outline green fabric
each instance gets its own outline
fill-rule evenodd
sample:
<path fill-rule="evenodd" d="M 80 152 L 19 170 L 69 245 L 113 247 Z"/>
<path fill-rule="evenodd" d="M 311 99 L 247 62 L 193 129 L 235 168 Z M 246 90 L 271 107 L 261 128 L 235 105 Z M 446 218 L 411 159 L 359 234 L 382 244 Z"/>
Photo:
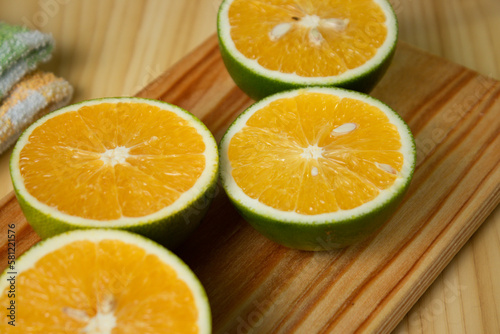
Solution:
<path fill-rule="evenodd" d="M 35 30 L 29 30 L 27 27 L 15 26 L 0 22 L 0 100 L 4 97 L 13 85 L 20 80 L 23 76 L 37 67 L 39 63 L 49 60 L 54 46 L 54 41 L 51 35 Z"/>
<path fill-rule="evenodd" d="M 36 70 L 24 76 L 18 83 L 13 86 L 0 105 L 0 154 L 7 150 L 18 138 L 21 133 L 33 122 L 47 113 L 57 109 L 66 105 L 70 102 L 73 92 L 72 86 L 65 80 L 55 76 L 53 73 Z"/>

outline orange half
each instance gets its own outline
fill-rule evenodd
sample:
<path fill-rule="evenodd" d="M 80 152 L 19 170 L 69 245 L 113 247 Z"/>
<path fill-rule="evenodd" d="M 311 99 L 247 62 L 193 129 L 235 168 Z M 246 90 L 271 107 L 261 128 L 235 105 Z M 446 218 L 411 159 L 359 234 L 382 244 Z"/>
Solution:
<path fill-rule="evenodd" d="M 387 195 L 408 181 L 414 160 L 412 136 L 405 123 L 385 105 L 363 94 L 337 89 L 310 88 L 277 94 L 255 104 L 242 114 L 232 125 L 222 140 L 221 148 L 223 156 L 223 179 L 232 194 L 238 194 L 238 200 L 250 207 L 273 208 L 277 217 L 286 220 L 287 213 L 299 221 L 306 216 L 318 216 L 324 214 L 340 214 L 363 207 L 372 202 L 383 202 Z"/>
<path fill-rule="evenodd" d="M 142 217 L 153 213 L 174 203 L 181 195 L 192 187 L 200 177 L 206 165 L 204 140 L 200 133 L 184 118 L 171 111 L 144 103 L 122 103 L 118 102 L 89 105 L 55 116 L 33 130 L 20 153 L 19 166 L 26 190 L 41 202 L 69 215 L 103 221 L 115 220 L 124 217 Z"/>
<path fill-rule="evenodd" d="M 17 261 L 15 275 L 4 273 L 0 301 L 1 305 L 8 305 L 14 300 L 16 309 L 13 326 L 6 321 L 0 323 L 0 333 L 38 333 L 42 334 L 85 333 L 119 334 L 132 333 L 210 333 L 210 311 L 203 288 L 187 266 L 172 253 L 148 240 L 133 234 L 120 231 L 87 230 L 72 232 L 48 239 L 30 250 Z M 15 279 L 15 294 L 10 296 L 7 291 L 11 288 L 4 283 L 12 275 Z"/>
<path fill-rule="evenodd" d="M 370 0 L 355 0 L 351 1 L 333 0 L 314 1 L 306 0 L 233 0 L 228 11 L 228 16 L 231 38 L 237 50 L 245 57 L 256 62 L 265 69 L 305 77 L 321 77 L 336 76 L 363 65 L 375 56 L 386 40 L 388 33 L 386 13 L 380 5 L 380 1 Z"/>
<path fill-rule="evenodd" d="M 160 101 L 137 98 L 120 97 L 86 101 L 66 107 L 47 115 L 30 126 L 17 142 L 11 158 L 10 171 L 17 198 L 28 221 L 42 238 L 77 228 L 121 228 L 142 234 L 170 247 L 176 245 L 195 229 L 209 206 L 218 175 L 218 153 L 217 144 L 211 133 L 199 119 L 179 107 Z"/>

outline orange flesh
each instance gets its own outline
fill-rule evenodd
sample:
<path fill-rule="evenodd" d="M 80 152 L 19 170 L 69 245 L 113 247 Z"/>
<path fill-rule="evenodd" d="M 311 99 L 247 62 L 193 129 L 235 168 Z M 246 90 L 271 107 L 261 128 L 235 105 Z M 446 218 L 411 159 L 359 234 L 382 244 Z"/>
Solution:
<path fill-rule="evenodd" d="M 254 60 L 267 69 L 284 73 L 293 73 L 305 77 L 314 77 L 335 76 L 360 66 L 372 59 L 387 37 L 386 17 L 381 7 L 372 0 L 355 0 L 351 1 L 335 0 L 312 1 L 308 0 L 234 0 L 229 10 L 230 35 L 237 49 L 247 58 Z M 273 33 L 273 29 L 281 24 L 290 24 L 289 30 L 281 36 Z M 317 24 L 307 24 L 308 19 L 317 17 L 321 21 Z M 341 20 L 348 20 L 344 27 Z"/>
<path fill-rule="evenodd" d="M 174 269 L 162 262 L 156 255 L 148 254 L 140 247 L 117 240 L 105 240 L 97 243 L 88 241 L 76 241 L 62 247 L 44 256 L 32 267 L 17 275 L 15 300 L 17 306 L 16 327 L 11 326 L 4 320 L 0 325 L 0 332 L 5 333 L 15 332 L 15 328 L 21 328 L 24 333 L 80 333 L 98 313 L 103 314 L 106 309 L 116 318 L 116 327 L 112 330 L 112 334 L 139 333 L 199 333 L 197 322 L 198 313 L 193 294 L 187 285 L 177 275 Z M 0 298 L 1 305 L 9 305 L 9 299 L 5 291 Z"/>
<path fill-rule="evenodd" d="M 312 215 L 352 209 L 372 200 L 393 184 L 402 168 L 404 155 L 399 151 L 402 145 L 397 129 L 380 109 L 358 100 L 317 93 L 302 93 L 295 97 L 276 100 L 253 114 L 242 129 L 236 133 L 230 141 L 228 154 L 232 169 L 232 175 L 236 183 L 246 195 L 276 209 L 283 211 L 294 211 L 300 214 Z M 334 129 L 355 123 L 356 129 L 343 133 L 335 133 Z"/>
<path fill-rule="evenodd" d="M 202 136 L 185 120 L 170 111 L 163 110 L 155 106 L 139 103 L 103 103 L 96 105 L 82 107 L 78 110 L 65 113 L 48 120 L 32 132 L 20 155 L 20 169 L 27 191 L 40 201 L 64 213 L 85 218 L 105 221 L 127 217 L 139 217 L 151 214 L 175 202 L 182 194 L 193 186 L 205 168 L 205 146 Z M 120 151 L 126 150 L 124 159 L 106 160 L 106 156 L 116 155 L 120 156 Z"/>

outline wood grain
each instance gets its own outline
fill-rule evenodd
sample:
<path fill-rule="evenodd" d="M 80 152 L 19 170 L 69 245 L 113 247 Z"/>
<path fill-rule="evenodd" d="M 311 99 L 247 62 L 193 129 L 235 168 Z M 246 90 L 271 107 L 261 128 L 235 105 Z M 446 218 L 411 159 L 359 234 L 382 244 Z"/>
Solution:
<path fill-rule="evenodd" d="M 462 67 L 422 52 L 400 42 L 392 67 L 372 94 L 396 109 L 409 124 L 416 137 L 418 153 L 417 168 L 413 182 L 405 201 L 390 221 L 368 241 L 342 250 L 317 253 L 296 251 L 276 245 L 259 234 L 241 219 L 220 190 L 201 227 L 177 252 L 193 269 L 206 288 L 212 307 L 215 332 L 306 333 L 391 332 L 500 201 L 499 135 L 500 83 Z M 217 47 L 216 40 L 213 36 L 194 52 L 140 92 L 139 96 L 161 99 L 182 106 L 201 118 L 218 138 L 235 117 L 252 101 L 236 88 L 224 69 Z M 15 220 L 20 237 L 28 241 L 18 246 L 20 252 L 37 239 L 22 217 L 15 200 L 11 198 L 3 206 L 0 213 L 0 227 Z M 0 266 L 7 262 L 0 258 Z"/>

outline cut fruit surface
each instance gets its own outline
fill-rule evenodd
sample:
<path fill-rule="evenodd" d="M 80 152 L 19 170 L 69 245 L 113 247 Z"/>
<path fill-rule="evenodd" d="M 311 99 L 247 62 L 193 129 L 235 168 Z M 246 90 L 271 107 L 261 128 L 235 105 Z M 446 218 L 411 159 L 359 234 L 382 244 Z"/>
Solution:
<path fill-rule="evenodd" d="M 259 99 L 281 90 L 310 85 L 337 86 L 368 92 L 383 74 L 391 59 L 397 39 L 397 21 L 390 4 L 385 0 L 358 0 L 350 1 L 330 0 L 322 1 L 294 0 L 225 0 L 219 9 L 218 26 L 219 40 L 224 61 L 235 82 L 252 98 Z"/>
<path fill-rule="evenodd" d="M 16 261 L 16 313 L 15 327 L 4 321 L 0 324 L 0 333 L 20 333 L 19 328 L 24 333 L 40 334 L 51 333 L 98 333 L 102 334 L 139 333 L 147 334 L 166 333 L 211 333 L 211 319 L 208 301 L 204 290 L 196 277 L 186 265 L 172 253 L 150 240 L 128 232 L 112 230 L 87 230 L 68 232 L 43 241 L 30 249 Z M 8 295 L 10 274 L 6 271 L 2 276 L 0 301 L 4 306 L 10 303 Z"/>
<path fill-rule="evenodd" d="M 415 162 L 415 148 L 411 132 L 402 119 L 386 105 L 366 95 L 341 89 L 319 88 L 307 88 L 273 95 L 251 106 L 231 125 L 220 144 L 223 185 L 230 198 L 246 219 L 259 230 L 272 239 L 291 247 L 304 249 L 333 248 L 346 245 L 364 238 L 373 232 L 397 206 L 410 182 Z M 317 244 L 327 239 L 331 241 L 331 247 Z"/>
<path fill-rule="evenodd" d="M 174 237 L 185 230 L 192 229 L 197 223 L 185 224 L 201 214 L 200 206 L 193 212 L 188 210 L 197 201 L 206 202 L 216 182 L 218 166 L 218 155 L 215 140 L 207 128 L 194 116 L 175 106 L 158 101 L 134 98 L 109 98 L 89 101 L 67 107 L 46 116 L 31 126 L 18 141 L 11 160 L 11 174 L 16 192 L 28 220 L 39 234 L 44 237 L 69 229 L 80 227 L 112 227 L 127 228 L 157 239 L 170 234 Z"/>

